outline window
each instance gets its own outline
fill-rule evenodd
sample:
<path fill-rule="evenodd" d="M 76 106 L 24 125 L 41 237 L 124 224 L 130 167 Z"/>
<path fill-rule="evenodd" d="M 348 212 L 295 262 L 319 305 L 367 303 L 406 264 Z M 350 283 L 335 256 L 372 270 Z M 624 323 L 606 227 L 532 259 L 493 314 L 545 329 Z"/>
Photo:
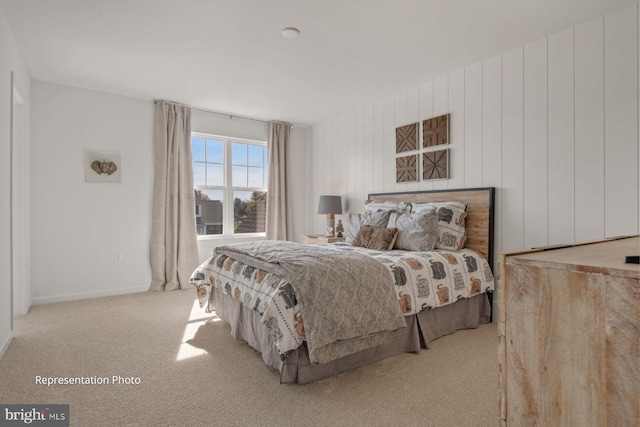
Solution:
<path fill-rule="evenodd" d="M 256 141 L 193 133 L 191 138 L 196 212 L 197 235 L 233 235 L 264 234 L 266 222 L 266 203 L 268 168 L 268 159 L 266 142 Z"/>

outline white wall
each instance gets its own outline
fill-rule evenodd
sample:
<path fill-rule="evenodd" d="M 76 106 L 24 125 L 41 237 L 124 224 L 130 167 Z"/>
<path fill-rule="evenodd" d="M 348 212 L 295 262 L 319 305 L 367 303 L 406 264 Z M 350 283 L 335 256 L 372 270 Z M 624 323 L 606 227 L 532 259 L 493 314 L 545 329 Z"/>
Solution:
<path fill-rule="evenodd" d="M 0 9 L 0 188 L 0 359 L 7 349 L 12 337 L 12 316 L 11 309 L 12 291 L 10 262 L 11 258 L 10 235 L 11 225 L 10 214 L 11 210 L 10 195 L 11 182 L 10 178 L 11 162 L 11 72 L 13 71 L 16 85 L 24 98 L 23 117 L 28 130 L 30 115 L 30 83 L 29 76 L 3 12 Z M 29 171 L 28 156 L 28 147 L 16 147 L 19 156 L 13 166 L 25 171 Z M 20 275 L 22 281 L 15 284 L 25 291 L 25 304 L 29 306 L 29 289 L 28 276 Z M 23 240 L 29 236 L 22 233 L 14 237 L 17 245 L 22 248 L 28 248 L 29 241 Z M 23 188 L 26 184 L 22 174 L 13 187 Z M 28 271 L 29 263 L 28 259 L 16 267 L 21 271 Z M 28 212 L 29 206 L 20 205 L 25 208 L 21 212 Z M 27 131 L 24 140 L 28 143 L 29 136 Z"/>
<path fill-rule="evenodd" d="M 32 268 L 33 302 L 40 303 L 94 297 L 147 290 L 150 283 L 149 250 L 153 171 L 153 102 L 37 81 L 32 81 L 31 208 Z M 86 149 L 90 150 L 119 152 L 122 156 L 121 183 L 86 183 L 84 179 L 83 154 Z M 114 262 L 114 252 L 122 253 L 122 262 Z"/>
<path fill-rule="evenodd" d="M 34 304 L 142 291 L 146 291 L 150 283 L 149 250 L 153 173 L 153 133 L 154 107 L 152 101 L 86 90 L 34 80 L 32 87 L 32 102 L 33 106 L 31 182 L 32 186 L 32 256 L 39 261 L 33 264 L 32 273 Z M 192 131 L 252 139 L 266 140 L 267 127 L 265 123 L 225 117 L 193 110 Z M 122 158 L 122 182 L 118 184 L 84 183 L 83 154 L 84 149 L 121 152 Z M 305 172 L 307 129 L 295 127 L 291 133 L 292 182 L 294 199 L 305 199 L 306 176 Z M 300 234 L 306 227 L 305 205 L 293 205 L 293 229 Z M 214 246 L 230 241 L 217 239 L 198 241 L 200 262 L 207 258 Z M 122 253 L 122 262 L 114 262 L 114 252 Z"/>
<path fill-rule="evenodd" d="M 640 233 L 638 113 L 639 57 L 638 4 L 605 16 L 469 66 L 350 111 L 313 127 L 311 153 L 313 182 L 310 192 L 314 201 L 321 194 L 339 194 L 346 198 L 347 212 L 362 211 L 367 193 L 495 186 L 497 190 L 495 254 L 545 245 L 596 240 L 619 235 Z M 395 127 L 450 112 L 451 179 L 405 184 L 395 184 Z M 322 232 L 324 220 L 309 206 L 313 231 Z"/>
<path fill-rule="evenodd" d="M 14 77 L 13 90 L 12 121 L 12 168 L 11 172 L 12 178 L 12 234 L 11 239 L 13 247 L 12 259 L 13 301 L 13 308 L 14 316 L 28 313 L 32 304 L 30 248 L 30 145 L 29 141 L 30 129 L 30 103 L 20 81 Z"/>

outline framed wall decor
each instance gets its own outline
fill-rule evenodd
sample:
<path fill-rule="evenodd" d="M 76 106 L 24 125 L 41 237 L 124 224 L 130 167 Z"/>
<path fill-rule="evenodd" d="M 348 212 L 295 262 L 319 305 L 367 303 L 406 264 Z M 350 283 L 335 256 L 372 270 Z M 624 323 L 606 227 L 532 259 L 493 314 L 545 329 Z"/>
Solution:
<path fill-rule="evenodd" d="M 396 157 L 396 182 L 399 183 L 413 182 L 418 181 L 418 155 L 410 155 L 412 156 Z"/>
<path fill-rule="evenodd" d="M 432 151 L 423 153 L 423 180 L 445 179 L 449 179 L 449 149 Z"/>
<path fill-rule="evenodd" d="M 419 123 L 417 122 L 396 128 L 396 153 L 399 153 L 416 150 L 418 149 L 418 142 L 419 138 L 418 134 L 419 130 Z"/>
<path fill-rule="evenodd" d="M 422 122 L 423 134 L 423 148 L 433 147 L 440 145 L 445 145 L 449 143 L 449 113 L 444 115 L 425 120 Z"/>
<path fill-rule="evenodd" d="M 84 150 L 84 168 L 85 182 L 92 183 L 121 183 L 122 162 L 120 153 L 114 152 L 96 151 Z"/>

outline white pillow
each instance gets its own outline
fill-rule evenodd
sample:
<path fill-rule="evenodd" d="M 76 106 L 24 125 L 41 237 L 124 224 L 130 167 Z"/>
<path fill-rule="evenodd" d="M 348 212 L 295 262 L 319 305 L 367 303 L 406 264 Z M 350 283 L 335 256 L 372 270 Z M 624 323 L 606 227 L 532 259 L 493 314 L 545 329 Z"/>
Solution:
<path fill-rule="evenodd" d="M 410 213 L 411 209 L 411 204 L 406 202 L 386 201 L 381 202 L 370 200 L 365 200 L 365 213 L 369 214 L 374 212 L 387 211 L 394 210 L 403 213 Z"/>
<path fill-rule="evenodd" d="M 375 212 L 368 214 L 352 213 L 348 214 L 347 223 L 347 227 L 345 237 L 345 242 L 351 244 L 358 233 L 362 225 L 370 225 L 376 227 L 387 227 L 388 220 L 392 211 L 388 210 L 386 211 Z"/>

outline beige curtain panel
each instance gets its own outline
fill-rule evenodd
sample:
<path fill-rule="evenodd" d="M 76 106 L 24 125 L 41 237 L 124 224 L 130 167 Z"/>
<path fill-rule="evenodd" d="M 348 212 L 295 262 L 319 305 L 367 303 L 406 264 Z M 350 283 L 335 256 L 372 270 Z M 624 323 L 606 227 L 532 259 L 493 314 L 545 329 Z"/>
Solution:
<path fill-rule="evenodd" d="M 152 278 L 150 290 L 172 290 L 190 287 L 189 280 L 191 274 L 198 265 L 198 259 L 195 214 L 195 201 L 193 181 L 191 146 L 191 108 L 158 101 L 155 108 L 155 125 L 154 148 L 155 153 L 153 195 L 152 228 L 150 255 Z"/>
<path fill-rule="evenodd" d="M 291 125 L 284 123 L 270 122 L 268 129 L 268 142 L 269 168 L 267 202 L 266 238 L 270 240 L 288 240 L 292 237 L 291 226 L 288 216 L 289 209 L 288 208 L 289 201 L 288 196 L 288 181 L 287 148 Z"/>

